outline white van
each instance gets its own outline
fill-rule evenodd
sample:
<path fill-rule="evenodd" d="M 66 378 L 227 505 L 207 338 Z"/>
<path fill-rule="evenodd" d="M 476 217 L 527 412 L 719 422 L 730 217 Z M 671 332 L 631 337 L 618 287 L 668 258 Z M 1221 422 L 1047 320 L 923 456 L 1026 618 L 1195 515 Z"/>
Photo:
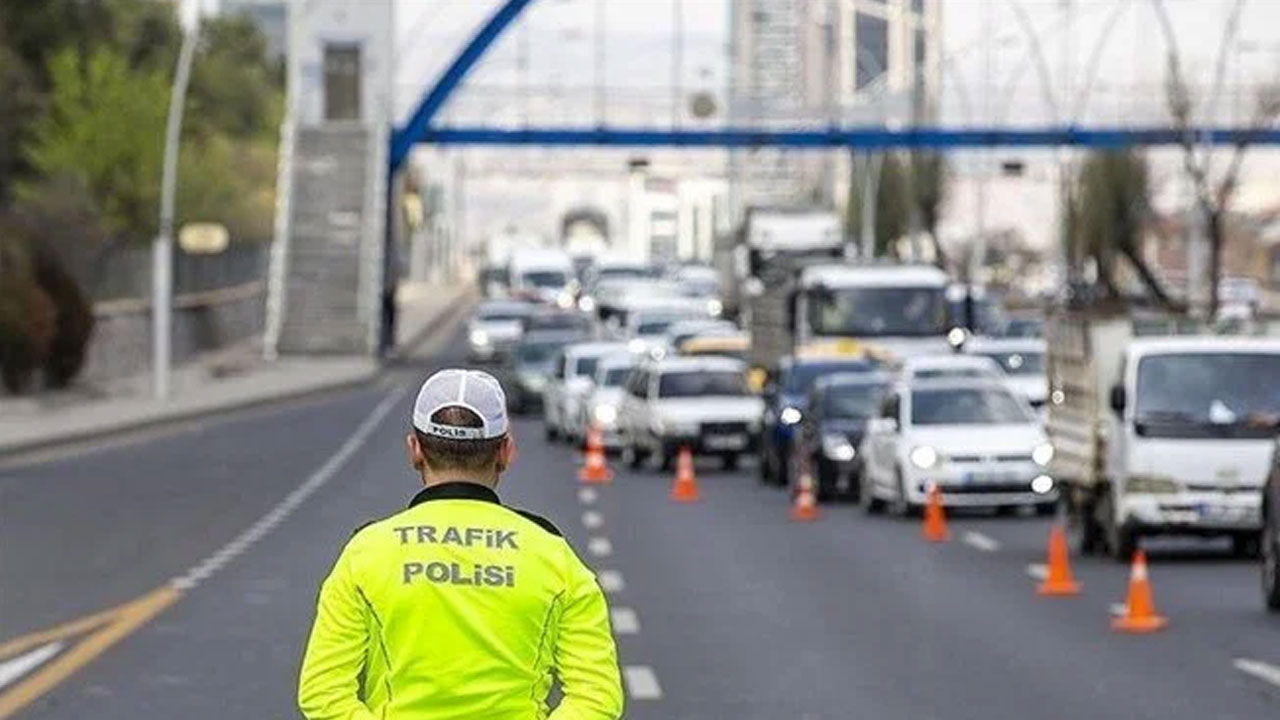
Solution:
<path fill-rule="evenodd" d="M 573 299 L 569 292 L 571 282 L 574 278 L 574 267 L 570 255 L 562 250 L 550 249 L 520 249 L 512 252 L 508 267 L 509 283 L 512 295 L 550 304 L 559 304 L 566 308 L 572 305 Z"/>

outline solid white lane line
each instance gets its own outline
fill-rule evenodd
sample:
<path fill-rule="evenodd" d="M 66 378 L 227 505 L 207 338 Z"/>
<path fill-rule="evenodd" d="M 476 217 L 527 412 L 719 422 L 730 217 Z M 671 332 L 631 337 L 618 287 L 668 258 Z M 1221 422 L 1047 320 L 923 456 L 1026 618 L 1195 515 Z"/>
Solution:
<path fill-rule="evenodd" d="M 1233 666 L 1238 670 L 1280 688 L 1280 667 L 1261 661 L 1245 658 L 1238 658 L 1233 661 Z"/>
<path fill-rule="evenodd" d="M 625 587 L 625 582 L 621 573 L 613 570 L 603 570 L 598 575 L 598 581 L 602 589 L 607 593 L 613 593 L 622 591 Z"/>
<path fill-rule="evenodd" d="M 613 550 L 610 540 L 606 537 L 592 537 L 588 543 L 588 549 L 591 554 L 597 557 L 607 557 L 611 555 Z"/>
<path fill-rule="evenodd" d="M 610 610 L 612 630 L 615 634 L 624 635 L 633 635 L 639 633 L 640 626 L 637 614 L 633 609 L 624 607 L 617 607 Z"/>
<path fill-rule="evenodd" d="M 214 574 L 265 536 L 291 515 L 304 501 L 326 484 L 365 443 L 390 411 L 408 390 L 408 386 L 400 386 L 391 392 L 377 405 L 333 455 L 296 488 L 246 530 L 211 555 L 171 581 L 174 587 L 186 592 Z"/>
<path fill-rule="evenodd" d="M 962 539 L 964 543 L 984 552 L 995 552 L 1001 547 L 999 542 L 992 538 L 982 533 L 973 531 L 964 532 Z"/>
<path fill-rule="evenodd" d="M 585 528 L 592 529 L 599 528 L 604 524 L 604 518 L 600 513 L 592 510 L 590 510 L 583 513 L 581 520 Z"/>
<path fill-rule="evenodd" d="M 1026 572 L 1031 578 L 1044 581 L 1048 576 L 1048 567 L 1044 564 L 1030 564 L 1026 566 Z"/>
<path fill-rule="evenodd" d="M 55 641 L 39 647 L 13 658 L 0 662 L 0 688 L 7 686 L 38 667 L 59 653 L 64 647 L 64 643 L 60 641 Z"/>
<path fill-rule="evenodd" d="M 662 691 L 654 671 L 648 666 L 624 666 L 623 674 L 629 697 L 636 700 L 657 699 L 662 698 Z"/>
<path fill-rule="evenodd" d="M 594 504 L 598 497 L 596 490 L 593 488 L 580 488 L 578 491 L 578 498 L 581 503 L 586 504 Z"/>

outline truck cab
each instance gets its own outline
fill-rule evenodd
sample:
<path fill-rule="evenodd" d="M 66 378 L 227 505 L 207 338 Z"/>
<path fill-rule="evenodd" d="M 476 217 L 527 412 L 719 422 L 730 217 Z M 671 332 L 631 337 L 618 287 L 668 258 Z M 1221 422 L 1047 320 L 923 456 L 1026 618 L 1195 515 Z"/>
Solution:
<path fill-rule="evenodd" d="M 1049 432 L 1055 447 L 1053 472 L 1068 488 L 1068 510 L 1077 527 L 1082 552 L 1107 550 L 1118 560 L 1128 560 L 1144 535 L 1229 536 L 1237 554 L 1257 554 L 1261 524 L 1261 489 L 1270 469 L 1280 408 L 1280 340 L 1252 337 L 1192 336 L 1133 338 L 1129 318 L 1085 321 L 1078 317 L 1051 322 Z"/>

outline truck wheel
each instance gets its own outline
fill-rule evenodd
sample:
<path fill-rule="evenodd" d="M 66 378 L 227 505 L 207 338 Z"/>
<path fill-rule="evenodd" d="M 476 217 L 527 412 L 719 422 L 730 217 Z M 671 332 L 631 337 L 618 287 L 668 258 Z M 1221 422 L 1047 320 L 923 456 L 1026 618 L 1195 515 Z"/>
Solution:
<path fill-rule="evenodd" d="M 1267 608 L 1273 612 L 1280 613 L 1280 534 L 1276 533 L 1276 520 L 1272 519 L 1264 524 L 1262 547 L 1263 558 L 1262 567 L 1262 585 L 1264 600 Z"/>
<path fill-rule="evenodd" d="M 1256 533 L 1245 533 L 1232 536 L 1232 552 L 1236 557 L 1254 559 L 1259 557 L 1261 549 L 1260 534 Z"/>

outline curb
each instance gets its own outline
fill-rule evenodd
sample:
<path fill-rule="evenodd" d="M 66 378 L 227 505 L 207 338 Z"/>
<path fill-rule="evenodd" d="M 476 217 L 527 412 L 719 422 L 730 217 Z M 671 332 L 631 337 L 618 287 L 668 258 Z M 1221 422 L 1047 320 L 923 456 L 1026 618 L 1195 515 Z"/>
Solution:
<path fill-rule="evenodd" d="M 298 387 L 278 392 L 243 396 L 218 405 L 175 409 L 120 422 L 112 425 L 78 429 L 53 437 L 45 437 L 0 444 L 0 460 L 7 464 L 21 460 L 23 456 L 93 441 L 108 440 L 169 425 L 204 418 L 221 416 L 274 404 L 353 389 L 373 384 L 395 365 L 404 361 L 401 357 L 424 343 L 448 324 L 460 302 L 470 301 L 473 291 L 469 287 L 447 304 L 441 306 L 440 310 L 402 346 L 397 348 L 382 362 L 371 358 L 368 370 L 308 386 Z"/>

